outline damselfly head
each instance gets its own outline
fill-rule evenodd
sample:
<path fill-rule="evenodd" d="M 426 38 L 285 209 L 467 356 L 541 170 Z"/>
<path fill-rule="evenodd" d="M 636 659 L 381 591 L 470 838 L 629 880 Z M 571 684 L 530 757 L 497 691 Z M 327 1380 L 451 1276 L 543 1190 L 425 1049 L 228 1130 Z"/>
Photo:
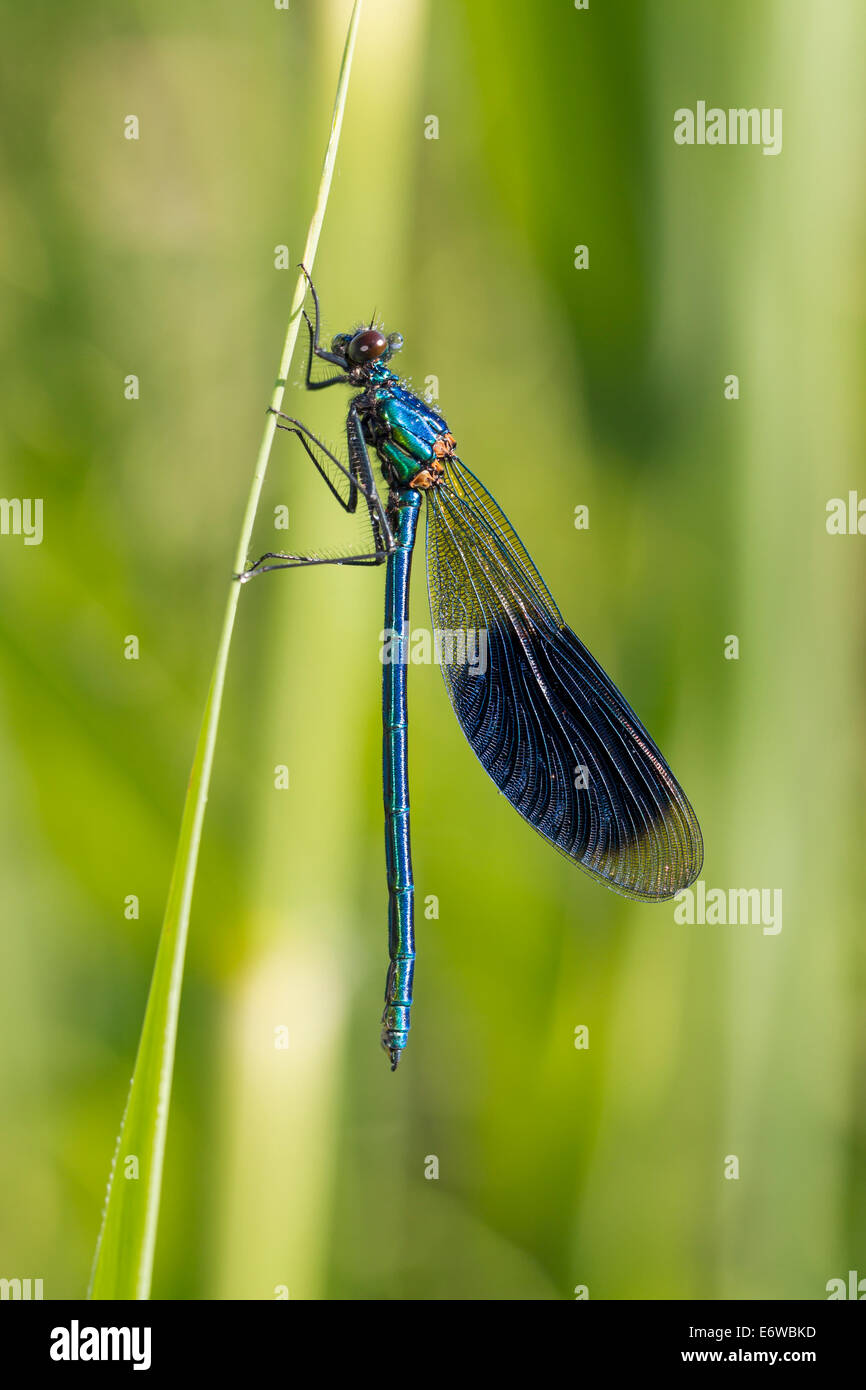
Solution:
<path fill-rule="evenodd" d="M 349 342 L 346 352 L 349 361 L 356 365 L 362 365 L 367 362 L 379 359 L 385 354 L 388 346 L 388 340 L 378 329 L 371 327 L 356 333 Z"/>
<path fill-rule="evenodd" d="M 400 350 L 403 344 L 403 337 L 398 333 L 392 333 L 387 337 L 376 327 L 368 327 L 357 330 L 354 334 L 339 334 L 332 340 L 331 351 L 346 358 L 354 367 L 378 360 L 388 360 L 392 353 Z"/>

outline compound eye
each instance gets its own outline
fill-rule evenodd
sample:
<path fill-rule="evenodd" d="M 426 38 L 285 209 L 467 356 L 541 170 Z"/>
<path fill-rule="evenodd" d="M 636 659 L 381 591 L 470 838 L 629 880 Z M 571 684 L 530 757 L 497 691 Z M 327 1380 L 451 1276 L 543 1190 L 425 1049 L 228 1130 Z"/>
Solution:
<path fill-rule="evenodd" d="M 354 336 L 349 345 L 347 355 L 353 363 L 362 364 L 380 358 L 388 346 L 387 340 L 379 330 L 371 328 L 362 331 Z"/>

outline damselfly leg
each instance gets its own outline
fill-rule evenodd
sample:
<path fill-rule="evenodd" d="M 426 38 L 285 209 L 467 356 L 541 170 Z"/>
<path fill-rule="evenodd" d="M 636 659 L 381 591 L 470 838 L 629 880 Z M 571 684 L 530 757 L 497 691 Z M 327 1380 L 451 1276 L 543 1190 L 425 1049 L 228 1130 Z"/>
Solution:
<path fill-rule="evenodd" d="M 327 556 L 281 552 L 266 552 L 237 577 L 242 582 L 272 570 L 329 564 L 358 566 L 382 564 L 394 547 L 394 538 L 383 506 L 375 485 L 371 463 L 359 416 L 353 402 L 350 406 L 347 417 L 347 439 L 349 467 L 299 420 L 277 411 L 272 412 L 289 423 L 276 425 L 281 429 L 298 437 L 312 463 L 343 510 L 352 515 L 356 511 L 359 493 L 364 497 L 374 547 L 372 551 L 352 552 Z M 344 496 L 324 465 L 323 459 L 335 469 L 347 487 Z"/>
<path fill-rule="evenodd" d="M 310 275 L 303 264 L 299 266 L 307 282 L 313 300 L 315 319 L 313 324 L 304 309 L 304 316 L 309 336 L 309 346 L 305 385 L 310 390 L 319 390 L 339 383 L 352 384 L 345 373 L 348 371 L 349 363 L 343 355 L 327 351 L 320 346 L 320 307 L 317 293 Z M 333 365 L 339 366 L 342 371 L 338 374 L 316 381 L 312 380 L 312 368 L 314 356 Z"/>

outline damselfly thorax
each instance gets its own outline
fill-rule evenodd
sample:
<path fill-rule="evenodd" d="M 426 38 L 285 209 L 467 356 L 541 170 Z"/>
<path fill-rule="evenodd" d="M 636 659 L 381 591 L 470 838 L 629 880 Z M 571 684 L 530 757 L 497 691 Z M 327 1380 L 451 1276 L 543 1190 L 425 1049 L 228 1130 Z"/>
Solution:
<path fill-rule="evenodd" d="M 411 487 L 423 491 L 441 484 L 445 476 L 443 461 L 455 456 L 456 442 L 444 418 L 401 382 L 395 373 L 377 363 L 367 368 L 370 378 L 367 390 L 355 400 L 363 424 L 365 440 L 375 449 L 381 463 L 383 476 L 389 488 Z"/>

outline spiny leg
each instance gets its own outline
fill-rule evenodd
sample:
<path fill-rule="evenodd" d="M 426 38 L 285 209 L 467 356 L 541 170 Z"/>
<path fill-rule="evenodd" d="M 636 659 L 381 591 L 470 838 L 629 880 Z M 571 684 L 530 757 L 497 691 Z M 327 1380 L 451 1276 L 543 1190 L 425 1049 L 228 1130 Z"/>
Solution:
<path fill-rule="evenodd" d="M 317 383 L 311 380 L 311 369 L 313 355 L 341 368 L 344 373 L 349 371 L 349 362 L 342 355 L 329 352 L 320 347 L 320 309 L 318 297 L 314 284 L 305 266 L 301 263 L 299 267 L 306 279 L 313 299 L 315 318 L 314 326 L 310 323 L 309 316 L 304 312 L 310 337 L 306 384 L 308 389 L 321 389 L 347 378 L 335 376 Z"/>
<path fill-rule="evenodd" d="M 299 421 L 277 411 L 273 412 L 290 423 L 280 428 L 297 435 L 314 465 L 343 509 L 349 513 L 355 513 L 359 491 L 364 498 L 375 548 L 370 552 L 354 552 L 337 556 L 304 555 L 281 552 L 267 552 L 236 577 L 241 583 L 272 570 L 327 564 L 358 566 L 382 564 L 394 548 L 394 537 L 375 484 L 370 458 L 356 406 L 353 401 L 347 417 L 348 469 L 327 446 Z M 313 451 L 313 445 L 333 464 L 350 484 L 347 498 L 341 495 Z M 264 564 L 268 560 L 280 561 L 275 564 Z"/>
<path fill-rule="evenodd" d="M 375 551 L 368 553 L 362 553 L 337 557 L 328 557 L 304 555 L 294 555 L 284 552 L 266 552 L 245 571 L 234 576 L 239 582 L 243 583 L 262 574 L 276 570 L 297 568 L 318 565 L 344 565 L 349 566 L 380 565 L 387 559 L 389 551 Z M 278 560 L 282 563 L 267 565 L 262 562 L 269 559 Z"/>
<path fill-rule="evenodd" d="M 343 462 L 316 436 L 300 421 L 270 407 L 269 412 L 290 423 L 283 425 L 278 424 L 277 428 L 296 435 L 300 440 L 308 456 L 333 495 L 343 509 L 348 513 L 354 513 L 357 506 L 358 480 L 351 467 L 347 468 Z M 348 494 L 345 498 L 339 491 L 313 451 L 311 444 L 318 448 L 321 452 L 348 482 Z"/>
<path fill-rule="evenodd" d="M 303 315 L 307 326 L 309 337 L 309 345 L 305 381 L 306 389 L 314 391 L 323 389 L 338 384 L 353 385 L 347 374 L 348 364 L 345 359 L 335 354 L 327 353 L 318 347 L 318 322 L 315 330 L 305 310 Z M 318 381 L 312 380 L 312 368 L 314 354 L 330 362 L 337 363 L 343 370 L 339 373 Z"/>
<path fill-rule="evenodd" d="M 356 401 L 352 400 L 349 407 L 346 426 L 349 466 L 348 470 L 338 457 L 301 422 L 280 412 L 273 412 L 290 423 L 277 427 L 298 435 L 308 455 L 338 501 L 345 511 L 352 513 L 356 510 L 358 491 L 365 498 L 377 552 L 384 550 L 386 554 L 393 548 L 393 539 L 387 517 L 376 487 L 368 449 Z M 317 447 L 350 483 L 349 498 L 342 498 L 313 452 L 311 444 Z"/>
<path fill-rule="evenodd" d="M 377 551 L 391 552 L 395 547 L 395 539 L 375 483 L 369 451 L 363 432 L 362 422 L 357 407 L 357 400 L 353 399 L 349 407 L 346 426 L 347 441 L 351 473 L 367 503 L 369 519 Z"/>

